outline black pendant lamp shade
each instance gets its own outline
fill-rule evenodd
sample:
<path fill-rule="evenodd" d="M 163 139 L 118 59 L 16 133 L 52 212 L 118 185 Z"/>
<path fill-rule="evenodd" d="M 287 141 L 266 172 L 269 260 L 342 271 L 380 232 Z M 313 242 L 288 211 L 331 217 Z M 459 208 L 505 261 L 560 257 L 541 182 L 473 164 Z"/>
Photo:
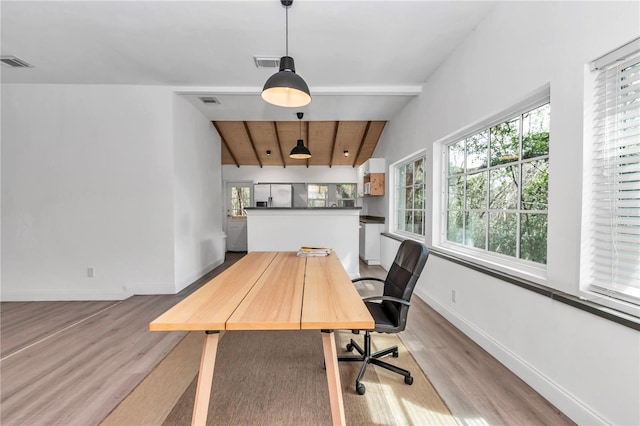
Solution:
<path fill-rule="evenodd" d="M 283 56 L 280 61 L 280 69 L 278 73 L 272 75 L 265 83 L 261 96 L 267 102 L 278 106 L 289 107 L 299 107 L 307 105 L 311 102 L 310 92 L 308 86 L 301 76 L 295 73 L 294 59 L 289 56 Z"/>
<path fill-rule="evenodd" d="M 281 58 L 280 63 L 279 72 L 271 76 L 265 83 L 261 96 L 267 102 L 277 106 L 288 107 L 299 107 L 307 105 L 311 102 L 310 92 L 308 86 L 302 77 L 295 73 L 294 59 L 288 55 L 288 9 L 292 4 L 294 0 L 281 0 L 281 4 L 286 8 L 286 54 Z"/>
<path fill-rule="evenodd" d="M 295 159 L 307 159 L 311 157 L 311 154 L 308 148 L 304 146 L 304 142 L 302 138 L 302 124 L 303 113 L 298 111 L 297 116 L 300 121 L 300 139 L 297 140 L 297 144 L 291 151 L 289 157 Z"/>
<path fill-rule="evenodd" d="M 297 159 L 306 159 L 311 157 L 311 154 L 308 148 L 304 146 L 304 142 L 301 138 L 297 140 L 297 145 L 292 149 L 290 154 L 290 158 Z"/>

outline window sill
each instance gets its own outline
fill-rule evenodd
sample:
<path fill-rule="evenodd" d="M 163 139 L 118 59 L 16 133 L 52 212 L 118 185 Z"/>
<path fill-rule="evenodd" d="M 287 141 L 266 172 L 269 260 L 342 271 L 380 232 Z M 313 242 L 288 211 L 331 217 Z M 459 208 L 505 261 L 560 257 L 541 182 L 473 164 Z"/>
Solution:
<path fill-rule="evenodd" d="M 598 294 L 590 294 L 588 298 L 565 293 L 534 281 L 517 276 L 511 273 L 496 269 L 464 258 L 457 254 L 453 254 L 438 247 L 430 248 L 430 254 L 443 259 L 474 270 L 528 290 L 581 310 L 630 328 L 640 331 L 640 317 L 627 312 L 621 311 L 619 308 L 608 306 L 608 303 L 600 303 L 600 299 L 606 299 L 606 297 Z M 396 234 L 382 233 L 383 236 L 402 242 L 405 238 Z M 597 298 L 599 301 L 598 303 L 591 301 Z"/>
<path fill-rule="evenodd" d="M 542 265 L 520 260 L 512 257 L 490 252 L 481 252 L 476 249 L 466 247 L 461 245 L 446 242 L 433 247 L 438 251 L 451 256 L 485 268 L 489 270 L 493 270 L 511 276 L 517 277 L 523 280 L 532 282 L 542 285 L 546 285 L 547 281 L 547 276 L 546 265 Z"/>
<path fill-rule="evenodd" d="M 638 304 L 612 296 L 610 296 L 605 293 L 590 288 L 580 290 L 580 299 L 598 304 L 636 317 L 640 318 L 640 307 Z"/>

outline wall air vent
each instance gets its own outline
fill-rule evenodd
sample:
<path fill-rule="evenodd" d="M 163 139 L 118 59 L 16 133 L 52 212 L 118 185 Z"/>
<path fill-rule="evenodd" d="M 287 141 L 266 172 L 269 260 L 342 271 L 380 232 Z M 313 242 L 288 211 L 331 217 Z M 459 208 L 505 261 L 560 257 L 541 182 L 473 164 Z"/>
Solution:
<path fill-rule="evenodd" d="M 4 65 L 14 68 L 31 68 L 34 66 L 14 56 L 0 56 L 0 62 Z"/>
<path fill-rule="evenodd" d="M 198 98 L 205 104 L 221 104 L 221 103 L 216 97 L 210 96 L 203 96 Z"/>
<path fill-rule="evenodd" d="M 280 58 L 278 57 L 260 57 L 254 56 L 254 61 L 257 68 L 279 68 L 280 62 Z"/>

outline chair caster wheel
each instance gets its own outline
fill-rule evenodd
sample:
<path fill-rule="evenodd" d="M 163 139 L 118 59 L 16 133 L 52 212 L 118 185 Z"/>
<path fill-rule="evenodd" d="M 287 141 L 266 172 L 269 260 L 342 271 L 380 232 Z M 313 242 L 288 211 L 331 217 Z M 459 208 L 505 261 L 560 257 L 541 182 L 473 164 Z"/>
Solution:
<path fill-rule="evenodd" d="M 354 348 L 354 346 L 350 343 L 349 342 L 346 346 L 346 350 L 349 352 L 352 352 Z"/>
<path fill-rule="evenodd" d="M 392 353 L 392 357 L 397 358 L 398 358 L 399 354 L 398 350 L 397 350 Z"/>
<path fill-rule="evenodd" d="M 409 376 L 404 378 L 404 382 L 408 385 L 412 385 L 413 383 L 413 377 L 411 376 Z"/>
<path fill-rule="evenodd" d="M 361 383 L 357 383 L 356 386 L 356 392 L 360 395 L 364 395 L 366 391 L 366 389 L 365 385 Z"/>

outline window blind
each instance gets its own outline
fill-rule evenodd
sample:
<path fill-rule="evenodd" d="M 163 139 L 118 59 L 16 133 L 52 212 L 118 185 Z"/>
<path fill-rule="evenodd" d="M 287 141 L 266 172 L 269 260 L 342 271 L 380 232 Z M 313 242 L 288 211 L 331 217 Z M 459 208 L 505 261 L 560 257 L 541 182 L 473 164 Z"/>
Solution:
<path fill-rule="evenodd" d="M 593 142 L 591 156 L 592 164 L 590 216 L 590 263 L 589 288 L 594 291 L 635 303 L 640 303 L 640 38 L 593 62 L 591 67 L 597 74 L 595 85 Z"/>

